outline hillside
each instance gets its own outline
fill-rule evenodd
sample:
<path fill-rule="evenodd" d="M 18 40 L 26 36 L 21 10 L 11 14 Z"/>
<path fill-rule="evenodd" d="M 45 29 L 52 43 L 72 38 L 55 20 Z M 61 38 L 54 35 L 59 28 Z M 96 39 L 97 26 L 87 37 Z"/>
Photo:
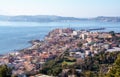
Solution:
<path fill-rule="evenodd" d="M 84 19 L 71 17 L 65 17 L 50 15 L 41 15 L 29 16 L 25 15 L 15 16 L 6 16 L 0 15 L 0 21 L 19 21 L 32 22 L 59 22 L 64 21 L 62 22 L 67 21 L 75 21 L 86 20 Z"/>
<path fill-rule="evenodd" d="M 100 17 L 92 18 L 92 20 L 94 20 L 106 22 L 120 22 L 120 17 L 110 17 L 98 16 Z"/>
<path fill-rule="evenodd" d="M 17 21 L 32 22 L 63 22 L 78 21 L 86 21 L 90 20 L 95 21 L 110 22 L 120 22 L 120 17 L 103 17 L 103 16 L 92 18 L 80 18 L 70 17 L 66 17 L 51 15 L 33 15 L 35 16 L 29 15 L 25 15 L 11 16 L 0 15 L 0 21 Z"/>

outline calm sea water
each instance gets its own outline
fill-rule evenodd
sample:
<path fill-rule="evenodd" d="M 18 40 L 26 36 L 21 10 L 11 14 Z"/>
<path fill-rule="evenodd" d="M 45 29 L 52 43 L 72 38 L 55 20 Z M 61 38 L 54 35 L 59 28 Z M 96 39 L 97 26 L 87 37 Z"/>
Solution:
<path fill-rule="evenodd" d="M 56 28 L 67 28 L 71 27 L 69 28 L 82 29 L 95 28 L 99 28 L 103 27 L 107 29 L 103 31 L 111 31 L 120 32 L 120 23 L 106 22 L 91 21 L 87 21 L 73 22 L 59 22 L 43 23 L 27 22 L 6 22 L 0 21 L 0 54 L 5 54 L 10 52 L 14 52 L 16 50 L 22 49 L 28 47 L 32 45 L 28 43 L 28 41 L 36 39 L 40 39 L 43 40 L 46 34 L 47 36 L 48 32 Z"/>

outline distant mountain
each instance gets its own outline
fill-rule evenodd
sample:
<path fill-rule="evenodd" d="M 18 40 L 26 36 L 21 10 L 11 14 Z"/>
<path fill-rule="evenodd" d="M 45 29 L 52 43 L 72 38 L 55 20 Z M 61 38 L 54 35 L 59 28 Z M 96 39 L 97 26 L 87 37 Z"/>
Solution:
<path fill-rule="evenodd" d="M 94 20 L 106 22 L 120 22 L 120 17 L 110 17 L 98 16 L 100 17 L 92 18 L 92 20 Z"/>
<path fill-rule="evenodd" d="M 43 15 L 29 16 L 25 15 L 15 16 L 6 16 L 0 15 L 0 21 L 20 21 L 33 22 L 54 22 L 67 21 L 74 21 L 87 20 L 83 18 L 81 18 L 69 17 L 65 17 L 50 15 Z"/>
<path fill-rule="evenodd" d="M 104 17 L 102 16 L 94 18 L 88 18 L 90 19 L 86 18 L 80 18 L 70 17 L 66 17 L 51 15 L 34 15 L 36 16 L 28 15 L 24 15 L 12 16 L 8 16 L 0 15 L 0 21 L 17 21 L 32 22 L 62 22 L 77 21 L 81 21 L 92 20 L 106 22 L 120 22 L 120 17 Z"/>

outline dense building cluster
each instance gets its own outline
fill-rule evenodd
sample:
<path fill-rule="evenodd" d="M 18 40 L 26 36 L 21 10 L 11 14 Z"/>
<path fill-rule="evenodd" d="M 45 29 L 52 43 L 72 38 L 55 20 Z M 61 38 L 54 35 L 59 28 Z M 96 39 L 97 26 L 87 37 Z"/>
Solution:
<path fill-rule="evenodd" d="M 0 57 L 0 65 L 6 64 L 8 67 L 12 68 L 12 74 L 14 75 L 25 76 L 26 74 L 30 74 L 32 75 L 38 73 L 41 68 L 42 70 L 42 66 L 44 65 L 44 63 L 50 60 L 54 59 L 65 51 L 68 50 L 69 54 L 69 56 L 76 58 L 76 61 L 83 59 L 88 56 L 93 56 L 96 54 L 100 54 L 98 53 L 103 51 L 106 52 L 120 51 L 120 41 L 116 40 L 116 39 L 120 37 L 120 34 L 112 32 L 99 32 L 93 31 L 95 32 L 87 31 L 75 30 L 68 28 L 66 29 L 56 29 L 52 31 L 47 35 L 43 41 L 35 40 L 31 41 L 32 45 L 33 43 L 32 47 L 31 47 L 21 50 L 18 52 L 11 53 Z"/>

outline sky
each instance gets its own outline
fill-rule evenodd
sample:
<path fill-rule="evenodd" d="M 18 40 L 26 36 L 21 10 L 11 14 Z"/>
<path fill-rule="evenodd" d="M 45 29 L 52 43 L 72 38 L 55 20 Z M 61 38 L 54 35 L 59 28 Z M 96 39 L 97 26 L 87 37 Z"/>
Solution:
<path fill-rule="evenodd" d="M 0 15 L 57 15 L 61 16 L 78 17 L 83 17 L 81 18 L 88 17 L 86 18 L 90 17 L 105 16 L 120 16 L 120 0 L 0 0 Z"/>

